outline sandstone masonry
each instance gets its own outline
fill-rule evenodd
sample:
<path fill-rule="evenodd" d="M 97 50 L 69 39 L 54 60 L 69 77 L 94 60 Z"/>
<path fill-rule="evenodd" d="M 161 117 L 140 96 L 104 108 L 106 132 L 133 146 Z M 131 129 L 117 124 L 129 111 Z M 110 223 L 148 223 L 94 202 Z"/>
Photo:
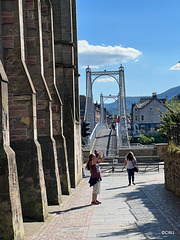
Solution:
<path fill-rule="evenodd" d="M 32 219 L 38 221 L 46 221 L 48 214 L 47 205 L 60 204 L 62 200 L 62 194 L 70 194 L 72 187 L 76 187 L 82 177 L 81 130 L 79 108 L 79 92 L 77 46 L 76 0 L 24 0 L 1 0 L 0 5 L 0 12 L 1 16 L 0 29 L 1 36 L 0 41 L 0 109 L 1 113 L 0 124 L 0 206 L 1 213 L 0 222 L 0 239 L 24 239 L 23 218 Z"/>

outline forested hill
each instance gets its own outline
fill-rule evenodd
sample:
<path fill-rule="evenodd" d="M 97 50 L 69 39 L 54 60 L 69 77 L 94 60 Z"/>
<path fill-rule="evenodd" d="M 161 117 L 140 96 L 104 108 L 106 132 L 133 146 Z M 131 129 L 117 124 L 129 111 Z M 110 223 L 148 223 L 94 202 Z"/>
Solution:
<path fill-rule="evenodd" d="M 169 102 L 170 99 L 171 101 L 171 99 L 179 94 L 180 94 L 180 86 L 176 87 L 175 87 L 168 90 L 160 94 L 157 94 L 157 98 L 160 99 L 165 98 L 167 97 Z M 132 104 L 136 102 L 140 102 L 139 101 L 141 97 L 147 97 L 145 96 L 137 96 L 135 97 L 127 97 L 126 100 L 126 104 L 127 112 L 130 113 Z M 109 104 L 105 104 L 105 106 L 107 110 L 110 114 L 117 114 L 117 101 L 114 102 Z"/>

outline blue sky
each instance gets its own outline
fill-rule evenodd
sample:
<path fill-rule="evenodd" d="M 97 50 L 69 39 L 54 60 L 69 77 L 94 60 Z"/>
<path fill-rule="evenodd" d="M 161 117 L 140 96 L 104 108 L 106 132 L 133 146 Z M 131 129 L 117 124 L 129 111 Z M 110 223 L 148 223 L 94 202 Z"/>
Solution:
<path fill-rule="evenodd" d="M 152 92 L 161 93 L 169 89 L 180 85 L 180 68 L 177 63 L 180 59 L 180 0 L 175 0 L 171 1 L 167 0 L 159 1 L 161 0 L 110 0 L 77 0 L 78 41 L 79 57 L 79 70 L 80 76 L 79 80 L 80 86 L 79 90 L 81 95 L 86 95 L 86 78 L 85 69 L 89 64 L 92 71 L 96 71 L 107 70 L 107 71 L 118 70 L 121 64 L 124 66 L 125 74 L 126 96 L 151 96 Z M 105 77 L 97 79 L 93 85 L 93 91 L 94 101 L 100 101 L 100 92 L 104 95 L 117 95 L 119 90 L 116 82 L 110 77 L 106 78 Z"/>

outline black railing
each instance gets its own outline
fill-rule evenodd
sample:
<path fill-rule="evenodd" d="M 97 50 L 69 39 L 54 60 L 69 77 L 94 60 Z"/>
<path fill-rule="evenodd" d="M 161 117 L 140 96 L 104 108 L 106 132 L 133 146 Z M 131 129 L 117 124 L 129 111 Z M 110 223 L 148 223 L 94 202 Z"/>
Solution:
<path fill-rule="evenodd" d="M 168 131 L 168 140 L 169 142 L 172 141 L 177 145 L 180 145 L 180 124 L 172 124 L 174 125 L 170 125 Z"/>

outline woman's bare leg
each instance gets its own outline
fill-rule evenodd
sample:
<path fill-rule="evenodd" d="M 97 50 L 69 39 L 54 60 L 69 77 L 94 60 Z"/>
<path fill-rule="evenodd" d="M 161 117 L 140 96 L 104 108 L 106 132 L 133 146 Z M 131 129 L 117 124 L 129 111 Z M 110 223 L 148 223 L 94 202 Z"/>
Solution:
<path fill-rule="evenodd" d="M 97 198 L 97 194 L 94 194 L 93 192 L 92 197 L 92 202 L 96 202 Z"/>

